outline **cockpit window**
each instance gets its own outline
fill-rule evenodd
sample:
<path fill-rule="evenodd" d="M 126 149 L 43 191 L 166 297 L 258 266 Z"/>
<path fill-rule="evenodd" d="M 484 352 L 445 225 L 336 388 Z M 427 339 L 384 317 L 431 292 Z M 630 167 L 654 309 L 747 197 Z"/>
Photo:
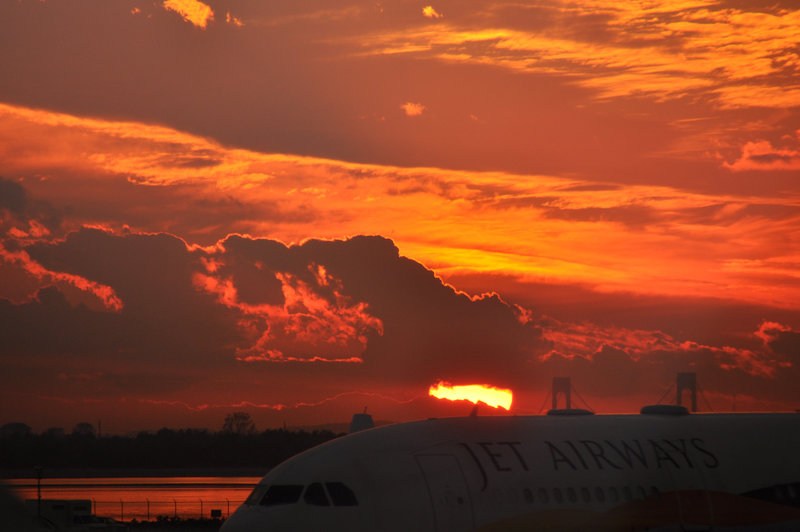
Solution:
<path fill-rule="evenodd" d="M 327 482 L 325 485 L 333 503 L 336 506 L 356 506 L 358 503 L 354 493 L 351 489 L 340 482 Z"/>
<path fill-rule="evenodd" d="M 261 500 L 259 505 L 268 506 L 297 503 L 304 488 L 302 485 L 271 485 Z"/>
<path fill-rule="evenodd" d="M 263 485 L 257 485 L 245 501 L 244 505 L 257 505 L 266 492 L 268 487 Z"/>
<path fill-rule="evenodd" d="M 330 506 L 330 503 L 326 495 L 322 484 L 317 482 L 309 485 L 306 490 L 304 496 L 304 501 L 308 504 L 319 506 Z"/>

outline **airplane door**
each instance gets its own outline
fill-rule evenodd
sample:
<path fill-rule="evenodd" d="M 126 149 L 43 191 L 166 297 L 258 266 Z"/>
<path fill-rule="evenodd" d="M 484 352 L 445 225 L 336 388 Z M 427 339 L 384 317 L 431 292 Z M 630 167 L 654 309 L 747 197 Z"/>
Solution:
<path fill-rule="evenodd" d="M 713 530 L 713 516 L 709 493 L 706 488 L 702 473 L 699 469 L 689 468 L 675 469 L 669 467 L 669 475 L 675 490 L 675 495 L 679 513 L 682 530 L 688 532 L 701 532 Z"/>
<path fill-rule="evenodd" d="M 474 523 L 471 500 L 462 469 L 456 457 L 444 454 L 433 454 L 429 455 L 416 455 L 415 457 L 425 477 L 435 516 L 435 531 L 440 532 L 449 532 L 473 529 Z"/>

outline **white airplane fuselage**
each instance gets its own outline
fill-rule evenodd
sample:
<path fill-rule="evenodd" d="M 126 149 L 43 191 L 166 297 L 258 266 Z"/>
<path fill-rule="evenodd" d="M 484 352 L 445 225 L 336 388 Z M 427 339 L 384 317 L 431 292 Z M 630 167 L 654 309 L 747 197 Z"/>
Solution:
<path fill-rule="evenodd" d="M 592 415 L 480 417 L 436 419 L 392 425 L 351 434 L 308 450 L 279 465 L 266 475 L 248 500 L 225 523 L 220 532 L 359 531 L 578 530 L 800 530 L 800 414 L 698 414 L 692 415 Z"/>

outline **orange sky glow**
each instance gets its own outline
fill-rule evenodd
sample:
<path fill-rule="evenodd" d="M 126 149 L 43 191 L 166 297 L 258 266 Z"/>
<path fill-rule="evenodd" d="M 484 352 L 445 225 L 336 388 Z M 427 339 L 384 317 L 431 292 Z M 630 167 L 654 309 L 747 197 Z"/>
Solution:
<path fill-rule="evenodd" d="M 789 2 L 762 4 L 707 0 L 620 2 L 597 0 L 530 2 L 447 1 L 430 5 L 347 1 L 278 4 L 253 0 L 100 3 L 95 0 L 23 0 L 0 5 L 0 31 L 16 53 L 0 55 L 0 318 L 7 325 L 0 360 L 11 370 L 0 381 L 0 410 L 39 429 L 122 413 L 113 432 L 179 424 L 216 427 L 231 408 L 250 410 L 261 427 L 345 420 L 367 405 L 377 417 L 394 420 L 469 413 L 456 403 L 431 398 L 431 382 L 490 382 L 500 390 L 515 390 L 515 413 L 538 413 L 553 376 L 569 376 L 596 410 L 635 411 L 662 396 L 678 371 L 695 371 L 713 409 L 793 410 L 800 405 L 800 238 L 800 58 L 796 44 L 800 10 Z"/>

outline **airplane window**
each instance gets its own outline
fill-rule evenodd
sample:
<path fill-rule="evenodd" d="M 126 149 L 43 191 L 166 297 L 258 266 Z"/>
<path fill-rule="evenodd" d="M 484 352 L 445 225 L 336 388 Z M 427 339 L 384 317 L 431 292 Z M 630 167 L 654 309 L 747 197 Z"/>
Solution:
<path fill-rule="evenodd" d="M 336 506 L 356 506 L 358 503 L 354 493 L 351 489 L 340 482 L 327 482 L 325 485 L 333 503 Z"/>
<path fill-rule="evenodd" d="M 304 495 L 304 501 L 308 504 L 319 506 L 330 506 L 330 503 L 326 495 L 323 487 L 321 483 L 312 483 L 307 488 Z"/>
<path fill-rule="evenodd" d="M 650 491 L 651 491 L 651 495 L 656 499 L 658 499 L 660 497 L 660 493 L 657 487 L 653 486 L 651 486 Z"/>
<path fill-rule="evenodd" d="M 583 502 L 585 503 L 589 503 L 591 499 L 591 494 L 588 488 L 586 487 L 582 487 L 581 490 L 581 497 Z"/>
<path fill-rule="evenodd" d="M 577 496 L 575 491 L 574 488 L 570 487 L 568 488 L 567 489 L 567 497 L 569 501 L 569 502 L 573 503 L 577 502 Z"/>
<path fill-rule="evenodd" d="M 303 485 L 271 485 L 261 500 L 259 505 L 267 506 L 289 504 L 297 503 L 303 490 Z"/>
<path fill-rule="evenodd" d="M 553 488 L 554 501 L 559 504 L 563 502 L 563 496 L 561 491 L 560 488 Z"/>
<path fill-rule="evenodd" d="M 547 504 L 549 500 L 548 491 L 544 488 L 539 488 L 537 491 L 537 495 L 538 499 L 544 504 Z"/>
<path fill-rule="evenodd" d="M 598 502 L 603 503 L 605 500 L 605 493 L 603 489 L 599 487 L 595 487 L 595 497 Z"/>
<path fill-rule="evenodd" d="M 625 486 L 624 488 L 623 486 L 623 495 L 626 501 L 629 502 L 633 500 L 632 491 L 630 487 L 629 486 Z"/>
<path fill-rule="evenodd" d="M 646 498 L 646 492 L 643 486 L 642 487 L 641 485 L 637 487 L 636 498 L 642 500 Z"/>
<path fill-rule="evenodd" d="M 523 495 L 526 503 L 530 504 L 534 503 L 534 499 L 533 494 L 531 490 L 527 488 L 523 488 Z"/>
<path fill-rule="evenodd" d="M 266 492 L 268 487 L 263 485 L 257 485 L 245 501 L 244 505 L 255 505 L 259 503 L 259 502 Z"/>
<path fill-rule="evenodd" d="M 610 498 L 612 502 L 618 502 L 619 500 L 619 496 L 618 491 L 616 487 L 610 487 L 609 490 Z"/>

